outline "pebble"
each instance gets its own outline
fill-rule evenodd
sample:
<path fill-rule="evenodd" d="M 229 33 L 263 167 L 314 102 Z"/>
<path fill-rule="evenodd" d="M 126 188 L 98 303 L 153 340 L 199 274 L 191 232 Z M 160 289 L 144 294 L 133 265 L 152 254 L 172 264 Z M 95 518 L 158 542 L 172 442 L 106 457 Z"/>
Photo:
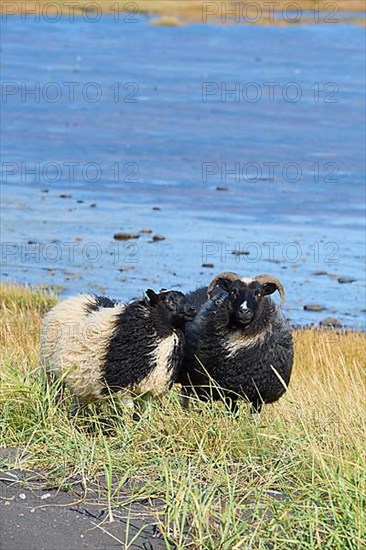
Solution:
<path fill-rule="evenodd" d="M 203 263 L 202 266 L 204 268 L 214 268 L 214 264 L 210 263 Z"/>
<path fill-rule="evenodd" d="M 141 236 L 137 233 L 115 233 L 113 237 L 116 240 L 125 240 L 136 239 L 140 237 Z"/>
<path fill-rule="evenodd" d="M 355 279 L 351 278 L 352 277 L 340 276 L 342 277 L 338 277 L 337 281 L 341 284 L 345 284 L 355 282 Z"/>
<path fill-rule="evenodd" d="M 319 325 L 323 327 L 338 328 L 342 328 L 342 324 L 337 318 L 333 317 L 328 317 L 320 321 Z"/>
<path fill-rule="evenodd" d="M 139 232 L 142 234 L 149 234 L 153 233 L 153 230 L 149 228 L 144 228 Z"/>
<path fill-rule="evenodd" d="M 216 189 L 218 191 L 227 191 L 230 189 L 226 186 L 217 186 Z"/>
<path fill-rule="evenodd" d="M 303 309 L 306 311 L 320 312 L 325 310 L 325 307 L 318 304 L 307 304 L 303 306 Z"/>
<path fill-rule="evenodd" d="M 24 493 L 20 493 L 19 495 L 19 499 L 24 500 L 26 499 L 26 495 Z"/>
<path fill-rule="evenodd" d="M 65 199 L 72 198 L 72 195 L 70 194 L 60 194 L 59 197 Z"/>
<path fill-rule="evenodd" d="M 250 253 L 249 251 L 245 250 L 235 250 L 231 252 L 233 253 L 232 254 L 236 256 L 245 255 L 249 255 Z"/>

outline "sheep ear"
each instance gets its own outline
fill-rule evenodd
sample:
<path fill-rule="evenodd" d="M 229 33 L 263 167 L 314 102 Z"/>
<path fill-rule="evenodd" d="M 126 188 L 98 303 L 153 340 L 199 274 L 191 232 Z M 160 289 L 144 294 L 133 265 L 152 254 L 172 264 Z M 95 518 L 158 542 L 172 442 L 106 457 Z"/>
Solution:
<path fill-rule="evenodd" d="M 269 282 L 267 283 L 263 283 L 262 285 L 265 295 L 269 295 L 273 294 L 276 290 L 278 290 L 277 286 L 275 283 L 271 283 Z"/>
<path fill-rule="evenodd" d="M 155 293 L 152 289 L 148 289 L 147 291 L 146 289 L 146 294 L 149 299 L 151 305 L 154 306 L 158 301 L 158 294 Z"/>
<path fill-rule="evenodd" d="M 228 292 L 233 282 L 232 278 L 231 280 L 226 278 L 220 278 L 219 280 L 218 278 L 217 284 L 221 289 L 227 292 Z"/>
<path fill-rule="evenodd" d="M 222 272 L 215 277 L 210 283 L 207 289 L 207 293 L 208 299 L 211 299 L 213 291 L 217 285 L 223 290 L 228 291 L 233 281 L 240 279 L 239 275 L 233 272 Z"/>
<path fill-rule="evenodd" d="M 215 282 L 214 287 L 211 283 L 210 288 L 208 292 L 208 298 L 211 299 L 214 293 L 214 290 L 217 286 L 226 292 L 229 292 L 229 290 L 231 286 L 233 281 L 229 279 L 223 278 L 218 278 Z"/>

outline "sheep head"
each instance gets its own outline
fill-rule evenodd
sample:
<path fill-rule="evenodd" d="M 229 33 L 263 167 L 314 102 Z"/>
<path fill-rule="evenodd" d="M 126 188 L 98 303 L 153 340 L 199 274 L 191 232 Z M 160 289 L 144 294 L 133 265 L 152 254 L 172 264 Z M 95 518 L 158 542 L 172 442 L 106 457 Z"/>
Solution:
<path fill-rule="evenodd" d="M 154 308 L 158 309 L 163 319 L 165 319 L 169 324 L 175 328 L 183 326 L 185 322 L 192 321 L 196 314 L 196 308 L 188 302 L 185 295 L 179 291 L 161 289 L 159 293 L 154 292 L 152 289 L 147 289 L 146 294 L 149 300 L 149 305 Z"/>
<path fill-rule="evenodd" d="M 259 318 L 262 314 L 263 308 L 268 307 L 268 303 L 264 298 L 278 290 L 281 297 L 281 305 L 284 303 L 285 297 L 284 287 L 279 280 L 271 275 L 260 275 L 254 278 L 242 278 L 238 274 L 231 272 L 223 272 L 216 276 L 209 285 L 207 291 L 209 299 L 212 298 L 214 289 L 218 286 L 228 293 L 225 302 L 229 312 L 229 315 L 233 324 L 246 327 Z"/>

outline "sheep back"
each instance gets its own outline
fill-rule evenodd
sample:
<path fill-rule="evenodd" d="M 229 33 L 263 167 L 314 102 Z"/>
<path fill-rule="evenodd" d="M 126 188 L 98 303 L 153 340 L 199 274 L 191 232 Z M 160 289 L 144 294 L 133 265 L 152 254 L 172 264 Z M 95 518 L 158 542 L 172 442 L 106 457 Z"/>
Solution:
<path fill-rule="evenodd" d="M 137 394 L 150 393 L 155 396 L 168 390 L 175 381 L 183 356 L 184 337 L 181 330 L 168 327 L 142 302 L 133 302 L 127 305 L 99 297 L 83 295 L 79 297 L 68 299 L 54 307 L 46 316 L 43 323 L 41 335 L 41 361 L 44 369 L 59 376 L 64 376 L 64 383 L 81 401 L 88 402 L 97 399 L 111 391 L 129 390 Z"/>

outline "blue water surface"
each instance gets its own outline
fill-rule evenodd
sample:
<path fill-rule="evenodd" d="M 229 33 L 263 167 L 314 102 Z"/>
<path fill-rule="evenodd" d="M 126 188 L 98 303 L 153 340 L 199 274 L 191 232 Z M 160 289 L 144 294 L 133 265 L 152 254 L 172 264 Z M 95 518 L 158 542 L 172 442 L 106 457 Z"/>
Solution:
<path fill-rule="evenodd" d="M 142 16 L 133 25 L 106 16 L 94 24 L 77 17 L 72 23 L 66 17 L 55 23 L 10 17 L 2 25 L 2 280 L 33 284 L 62 285 L 64 295 L 79 292 L 102 292 L 127 300 L 149 287 L 179 287 L 185 291 L 207 283 L 218 271 L 235 270 L 247 276 L 267 272 L 280 276 L 288 290 L 287 315 L 296 323 L 318 322 L 329 315 L 338 317 L 345 326 L 365 328 L 365 113 L 364 28 L 347 24 L 278 27 L 194 24 L 180 27 L 158 27 Z M 132 241 L 114 241 L 116 232 L 138 232 L 145 227 L 153 230 Z M 304 304 L 324 305 L 323 313 L 304 312 Z M 154 234 L 163 234 L 165 240 L 152 243 Z M 345 284 L 338 282 L 340 276 L 355 281 Z"/>

